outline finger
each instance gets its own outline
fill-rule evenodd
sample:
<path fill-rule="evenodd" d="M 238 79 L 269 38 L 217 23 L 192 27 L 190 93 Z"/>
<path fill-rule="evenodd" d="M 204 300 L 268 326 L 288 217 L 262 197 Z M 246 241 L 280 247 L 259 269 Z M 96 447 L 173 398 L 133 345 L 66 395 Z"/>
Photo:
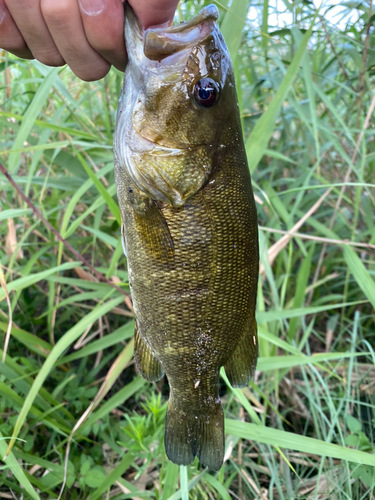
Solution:
<path fill-rule="evenodd" d="M 0 0 L 0 48 L 12 53 L 17 56 L 22 58 L 33 59 L 33 56 L 31 52 L 28 48 L 21 34 L 11 16 L 3 0 Z"/>
<path fill-rule="evenodd" d="M 129 0 L 129 3 L 145 29 L 146 28 L 169 22 L 173 19 L 179 0 Z"/>
<path fill-rule="evenodd" d="M 108 72 L 110 68 L 110 64 L 92 47 L 86 37 L 78 5 L 77 0 L 41 0 L 41 10 L 49 30 L 61 54 L 66 62 L 77 76 L 83 80 L 88 81 L 96 80 L 104 77 Z"/>
<path fill-rule="evenodd" d="M 126 64 L 127 56 L 125 47 L 123 30 L 124 24 L 124 8 L 121 0 L 78 0 L 85 33 L 90 45 L 108 61 L 118 69 L 124 71 Z"/>
<path fill-rule="evenodd" d="M 51 36 L 44 20 L 40 9 L 39 0 L 4 0 L 12 17 L 24 39 L 28 48 L 36 59 L 45 64 L 51 66 L 61 66 L 66 63 L 58 50 Z"/>

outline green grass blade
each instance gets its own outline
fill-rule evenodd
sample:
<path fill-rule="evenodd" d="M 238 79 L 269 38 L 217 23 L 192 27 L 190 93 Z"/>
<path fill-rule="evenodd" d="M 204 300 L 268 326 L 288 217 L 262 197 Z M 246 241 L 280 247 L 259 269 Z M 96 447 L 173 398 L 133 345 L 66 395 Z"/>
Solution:
<path fill-rule="evenodd" d="M 262 47 L 265 52 L 267 52 L 268 38 L 268 18 L 269 0 L 264 0 L 263 4 L 262 23 Z"/>
<path fill-rule="evenodd" d="M 179 471 L 179 467 L 175 464 L 169 461 L 168 460 L 166 467 L 166 473 L 163 491 L 162 495 L 161 500 L 169 500 L 170 496 L 174 494 L 176 490 L 177 482 Z"/>
<path fill-rule="evenodd" d="M 13 144 L 9 157 L 9 171 L 11 175 L 17 173 L 21 157 L 21 152 L 19 151 L 12 153 L 12 151 L 19 150 L 23 148 L 24 143 L 27 139 L 43 106 L 48 98 L 50 90 L 54 83 L 60 69 L 61 68 L 52 68 L 49 72 L 38 89 L 30 105 L 24 115 L 21 126 Z"/>
<path fill-rule="evenodd" d="M 301 351 L 297 348 L 291 345 L 287 342 L 283 340 L 264 329 L 263 325 L 259 325 L 258 328 L 258 334 L 260 338 L 277 346 L 286 351 L 297 355 L 301 354 Z"/>
<path fill-rule="evenodd" d="M 69 355 L 58 360 L 59 365 L 68 363 L 76 359 L 83 358 L 117 344 L 122 341 L 128 339 L 133 336 L 134 332 L 134 321 L 130 321 L 112 333 L 104 336 L 104 337 L 80 349 L 75 353 L 69 354 Z"/>
<path fill-rule="evenodd" d="M 97 177 L 80 153 L 77 150 L 76 154 L 87 174 L 92 181 L 96 188 L 107 204 L 119 225 L 121 225 L 121 220 L 120 211 L 118 206 L 109 193 L 107 188 L 103 184 Z"/>
<path fill-rule="evenodd" d="M 188 486 L 188 491 L 189 491 L 204 477 L 207 472 L 205 469 L 202 473 L 197 476 L 196 476 L 191 480 L 189 481 Z M 168 500 L 181 500 L 182 498 L 182 493 L 180 488 L 179 490 L 170 497 L 169 496 Z"/>
<path fill-rule="evenodd" d="M 231 3 L 220 26 L 221 31 L 223 35 L 233 62 L 234 63 L 237 56 L 239 47 L 241 42 L 243 29 L 245 25 L 246 17 L 249 6 L 248 0 L 236 0 Z"/>
<path fill-rule="evenodd" d="M 315 247 L 312 245 L 308 253 L 307 257 L 303 259 L 298 275 L 297 279 L 297 283 L 295 295 L 293 301 L 293 309 L 297 309 L 302 307 L 305 296 L 305 292 L 310 274 L 311 262 L 314 253 Z M 294 316 L 291 320 L 289 324 L 289 330 L 287 336 L 288 341 L 291 342 L 293 339 L 297 328 L 298 322 L 298 318 Z"/>
<path fill-rule="evenodd" d="M 81 227 L 92 234 L 105 243 L 111 247 L 116 248 L 119 240 L 110 235 L 102 231 L 94 229 L 84 225 L 81 226 Z"/>
<path fill-rule="evenodd" d="M 90 500 L 96 500 L 104 494 L 126 471 L 132 463 L 134 459 L 134 455 L 127 453 L 122 459 L 115 469 L 109 474 L 103 482 L 90 496 Z"/>
<path fill-rule="evenodd" d="M 31 209 L 8 209 L 10 210 L 5 210 L 1 212 L 0 213 L 0 221 L 5 220 L 7 220 L 11 218 L 19 217 L 33 213 Z"/>
<path fill-rule="evenodd" d="M 180 468 L 180 483 L 181 499 L 184 500 L 189 500 L 188 476 L 187 468 L 188 467 L 181 465 Z"/>
<path fill-rule="evenodd" d="M 219 496 L 215 497 L 218 499 L 222 498 L 224 500 L 231 500 L 232 497 L 228 493 L 225 488 L 215 477 L 210 475 L 211 474 L 206 474 L 204 477 L 203 482 L 206 482 L 213 486 L 219 495 Z"/>
<path fill-rule="evenodd" d="M 6 457 L 5 463 L 9 468 L 17 479 L 19 483 L 30 496 L 32 498 L 35 500 L 40 500 L 39 496 L 35 490 L 26 476 L 22 468 L 12 452 Z M 5 457 L 7 449 L 6 441 L 1 432 L 0 433 L 0 449 L 1 457 Z"/>
<path fill-rule="evenodd" d="M 334 353 L 321 353 L 310 356 L 307 356 L 302 354 L 298 356 L 275 356 L 258 358 L 257 369 L 261 371 L 271 371 L 284 368 L 285 369 L 308 364 L 317 364 L 324 361 L 333 361 L 360 355 L 362 353 L 341 352 L 343 353 L 332 352 Z"/>
<path fill-rule="evenodd" d="M 322 306 L 308 307 L 296 309 L 290 309 L 275 311 L 257 312 L 257 321 L 259 324 L 264 323 L 268 323 L 274 321 L 287 319 L 299 317 L 318 313 L 330 310 L 345 308 L 350 306 L 364 304 L 367 300 L 365 301 L 360 301 L 343 303 L 335 304 L 329 304 Z"/>
<path fill-rule="evenodd" d="M 15 291 L 19 291 L 32 285 L 40 281 L 45 279 L 51 275 L 59 271 L 63 271 L 76 268 L 81 266 L 83 264 L 80 262 L 69 262 L 63 264 L 44 271 L 20 278 L 11 282 L 7 283 L 7 288 L 8 292 Z M 0 289 L 0 301 L 5 298 L 5 291 L 2 289 Z"/>
<path fill-rule="evenodd" d="M 225 419 L 225 425 L 226 433 L 246 439 L 282 448 L 295 450 L 305 453 L 310 453 L 325 457 L 329 457 L 366 465 L 375 466 L 375 455 L 334 444 L 325 442 L 320 440 L 271 428 L 230 419 Z"/>
<path fill-rule="evenodd" d="M 95 412 L 89 417 L 87 421 L 83 423 L 79 430 L 92 425 L 102 418 L 110 413 L 114 409 L 120 405 L 135 393 L 141 389 L 146 382 L 142 377 L 138 377 L 128 384 L 119 391 L 107 401 Z"/>
<path fill-rule="evenodd" d="M 56 361 L 62 354 L 85 330 L 88 326 L 107 313 L 123 301 L 123 297 L 118 297 L 103 304 L 99 305 L 65 334 L 56 344 L 40 370 L 27 396 L 15 425 L 11 440 L 8 449 L 7 454 L 9 454 L 20 431 L 24 423 L 30 409 L 43 384 Z"/>
<path fill-rule="evenodd" d="M 371 277 L 368 271 L 354 250 L 350 246 L 346 245 L 344 247 L 344 256 L 347 264 L 350 270 L 358 285 L 368 299 L 371 303 L 375 309 L 375 281 Z"/>
<path fill-rule="evenodd" d="M 299 70 L 305 54 L 306 48 L 312 32 L 313 22 L 309 29 L 305 34 L 299 47 L 277 92 L 267 110 L 258 121 L 255 126 L 246 142 L 246 149 L 250 172 L 253 172 L 257 167 L 264 154 L 275 127 L 276 121 L 280 113 L 281 107 L 287 95 L 291 89 Z"/>

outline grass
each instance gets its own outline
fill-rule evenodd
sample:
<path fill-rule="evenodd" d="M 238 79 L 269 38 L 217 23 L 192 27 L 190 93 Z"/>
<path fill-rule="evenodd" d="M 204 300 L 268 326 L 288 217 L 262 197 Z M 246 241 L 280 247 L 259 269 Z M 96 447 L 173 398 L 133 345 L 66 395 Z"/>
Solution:
<path fill-rule="evenodd" d="M 338 24 L 328 1 L 317 11 L 312 3 L 285 3 L 285 14 L 276 12 L 275 2 L 250 3 L 246 0 L 218 2 L 221 26 L 234 62 L 242 121 L 259 214 L 261 258 L 258 309 L 260 355 L 255 380 L 245 389 L 231 389 L 222 373 L 221 394 L 226 417 L 226 461 L 218 474 L 200 469 L 197 462 L 181 470 L 165 458 L 163 439 L 168 383 L 149 384 L 136 374 L 133 360 L 133 314 L 128 295 L 126 260 L 122 252 L 113 170 L 112 139 L 122 75 L 113 69 L 103 81 L 87 84 L 78 81 L 67 68 L 50 69 L 35 61 L 23 61 L 3 53 L 0 60 L 0 125 L 2 146 L 0 158 L 18 189 L 1 173 L 0 329 L 4 345 L 10 333 L 5 362 L 0 363 L 0 492 L 0 498 L 66 499 L 135 498 L 164 500 L 257 499 L 375 499 L 375 423 L 374 402 L 375 352 L 375 221 L 374 70 L 375 58 L 371 4 L 342 7 L 343 20 Z M 187 19 L 206 2 L 189 0 L 180 4 L 179 14 Z"/>

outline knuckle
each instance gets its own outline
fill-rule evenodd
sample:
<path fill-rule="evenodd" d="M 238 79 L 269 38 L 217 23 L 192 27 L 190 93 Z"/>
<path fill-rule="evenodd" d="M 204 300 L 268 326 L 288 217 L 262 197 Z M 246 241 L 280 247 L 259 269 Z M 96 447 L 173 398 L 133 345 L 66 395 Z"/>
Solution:
<path fill-rule="evenodd" d="M 43 16 L 47 24 L 52 25 L 59 24 L 63 23 L 71 17 L 71 6 L 68 0 L 63 0 L 59 1 L 51 0 L 42 0 L 40 6 Z"/>
<path fill-rule="evenodd" d="M 83 68 L 76 69 L 72 69 L 73 73 L 79 78 L 84 81 L 89 82 L 99 80 L 105 77 L 108 72 L 109 72 L 110 66 L 109 64 L 104 65 L 104 64 L 101 65 L 97 64 L 96 66 L 92 66 Z"/>
<path fill-rule="evenodd" d="M 46 51 L 34 50 L 33 52 L 33 56 L 40 62 L 48 66 L 56 67 L 65 65 L 65 62 L 61 55 L 56 51 L 52 51 L 50 50 Z"/>
<path fill-rule="evenodd" d="M 100 40 L 90 40 L 90 43 L 93 48 L 100 53 L 104 53 L 105 54 L 115 52 L 118 50 L 118 44 L 116 39 L 110 37 L 106 37 Z"/>

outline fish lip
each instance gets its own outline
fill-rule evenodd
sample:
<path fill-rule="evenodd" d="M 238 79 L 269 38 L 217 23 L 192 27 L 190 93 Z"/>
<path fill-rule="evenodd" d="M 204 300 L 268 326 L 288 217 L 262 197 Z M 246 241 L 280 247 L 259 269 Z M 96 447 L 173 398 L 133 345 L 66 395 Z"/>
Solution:
<path fill-rule="evenodd" d="M 190 48 L 199 43 L 211 33 L 215 28 L 215 22 L 219 16 L 218 10 L 216 6 L 212 4 L 205 7 L 194 17 L 187 22 L 183 22 L 177 25 L 171 25 L 169 23 L 156 27 L 150 27 L 145 30 L 130 6 L 126 2 L 125 9 L 125 38 L 128 49 L 129 57 L 133 56 L 140 64 L 148 66 L 152 62 L 160 62 L 169 56 Z"/>
<path fill-rule="evenodd" d="M 176 33 L 181 32 L 196 26 L 200 24 L 205 21 L 210 20 L 216 21 L 219 17 L 219 13 L 217 8 L 215 4 L 211 4 L 202 8 L 199 13 L 188 21 L 175 25 L 171 25 L 166 28 L 162 27 L 149 27 L 147 31 L 161 31 L 171 33 Z"/>
<path fill-rule="evenodd" d="M 205 144 L 191 145 L 187 145 L 179 143 L 175 143 L 168 141 L 168 144 L 165 140 L 158 141 L 156 140 L 152 140 L 148 137 L 142 134 L 143 133 L 134 127 L 133 126 L 134 130 L 141 139 L 143 143 L 142 152 L 150 155 L 169 156 L 175 156 L 184 154 L 188 154 L 198 149 L 209 147 L 210 146 Z M 151 146 L 145 150 L 144 148 L 145 145 Z M 166 154 L 159 154 L 164 153 Z"/>
<path fill-rule="evenodd" d="M 145 134 L 144 131 L 145 129 L 138 130 L 135 126 L 134 129 L 139 136 L 150 144 L 152 144 L 154 148 L 160 149 L 161 150 L 170 151 L 170 154 L 175 154 L 178 152 L 182 153 L 183 152 L 188 153 L 194 150 L 199 149 L 203 147 L 208 147 L 204 144 L 198 144 L 193 145 L 176 142 L 171 141 L 163 138 L 157 139 L 154 140 L 150 138 L 150 134 Z M 147 129 L 152 133 L 153 132 L 151 129 Z"/>

